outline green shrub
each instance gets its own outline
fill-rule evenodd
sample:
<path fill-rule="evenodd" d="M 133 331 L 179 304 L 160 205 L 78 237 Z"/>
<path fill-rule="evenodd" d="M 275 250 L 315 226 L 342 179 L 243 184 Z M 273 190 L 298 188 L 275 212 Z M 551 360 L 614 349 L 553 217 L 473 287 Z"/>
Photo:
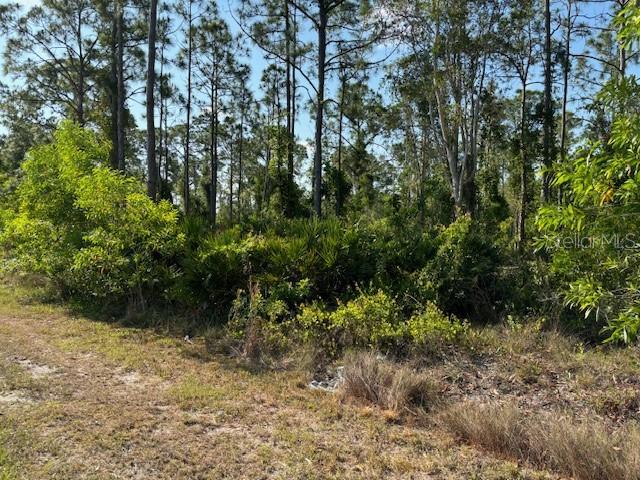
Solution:
<path fill-rule="evenodd" d="M 171 286 L 173 278 L 178 272 L 172 263 L 173 257 L 181 251 L 183 238 L 177 231 L 177 211 L 166 202 L 154 203 L 141 190 L 137 182 L 125 178 L 120 174 L 104 167 L 98 167 L 88 176 L 81 180 L 76 202 L 93 226 L 83 237 L 84 245 L 74 255 L 68 284 L 76 291 L 100 297 L 140 294 L 153 291 L 163 293 Z"/>
<path fill-rule="evenodd" d="M 467 325 L 461 322 L 455 317 L 448 317 L 434 304 L 429 302 L 421 313 L 417 313 L 408 320 L 406 327 L 408 335 L 412 343 L 418 346 L 432 346 L 444 344 L 450 344 L 458 340 L 467 330 Z"/>
<path fill-rule="evenodd" d="M 238 229 L 232 229 L 218 233 L 210 231 L 194 242 L 191 248 L 187 249 L 185 255 L 180 261 L 183 273 L 183 277 L 177 288 L 176 299 L 185 304 L 198 304 L 202 309 L 225 310 L 230 306 L 239 289 L 246 289 L 253 270 L 253 261 L 260 256 L 262 240 L 251 235 L 243 238 Z"/>
<path fill-rule="evenodd" d="M 345 347 L 369 347 L 379 349 L 384 349 L 393 346 L 402 335 L 402 327 L 400 323 L 400 312 L 394 299 L 382 291 L 371 294 L 361 294 L 353 300 L 341 304 L 333 311 L 329 312 L 318 304 L 303 307 L 296 319 L 303 339 L 316 341 L 334 353 Z"/>
<path fill-rule="evenodd" d="M 383 348 L 388 346 L 395 341 L 401 332 L 399 325 L 399 313 L 397 304 L 390 296 L 382 291 L 371 294 L 362 294 L 353 300 L 339 306 L 331 315 L 331 324 L 340 331 L 345 345 L 360 347 Z"/>
<path fill-rule="evenodd" d="M 147 296 L 166 293 L 177 273 L 173 261 L 182 248 L 183 236 L 178 232 L 178 212 L 166 202 L 154 203 L 146 196 L 140 183 L 106 167 L 109 157 L 108 146 L 92 133 L 66 121 L 56 132 L 52 143 L 32 149 L 23 165 L 24 176 L 17 190 L 18 211 L 6 221 L 2 235 L 3 242 L 10 250 L 9 263 L 13 268 L 43 274 L 51 279 L 62 289 L 82 297 L 109 298 L 110 302 L 134 298 L 142 300 Z"/>
<path fill-rule="evenodd" d="M 283 281 L 296 282 L 306 278 L 309 282 L 309 299 L 318 298 L 333 302 L 336 297 L 343 297 L 353 292 L 359 284 L 386 289 L 393 288 L 395 293 L 399 293 L 409 280 L 409 273 L 424 265 L 434 252 L 432 237 L 418 230 L 394 225 L 388 220 L 371 220 L 365 219 L 355 222 L 330 218 L 324 219 L 281 221 L 262 232 L 258 232 L 265 242 L 262 261 L 254 264 L 254 273 L 259 276 L 262 285 L 268 287 Z"/>
<path fill-rule="evenodd" d="M 339 304 L 335 310 L 329 310 L 322 304 L 317 302 L 303 307 L 295 320 L 301 340 L 314 342 L 331 354 L 336 354 L 347 348 L 370 348 L 398 353 L 450 344 L 460 341 L 468 329 L 467 325 L 453 316 L 446 316 L 434 303 L 428 302 L 421 311 L 405 320 L 396 301 L 382 290 L 372 294 L 362 293 L 353 300 Z"/>
<path fill-rule="evenodd" d="M 288 319 L 291 315 L 284 301 L 271 298 L 266 298 L 261 292 L 258 284 L 250 284 L 248 291 L 239 290 L 230 310 L 229 321 L 225 328 L 226 334 L 230 339 L 233 347 L 240 355 L 254 360 L 275 354 L 281 354 L 289 346 L 291 338 Z"/>
<path fill-rule="evenodd" d="M 503 262 L 499 251 L 494 245 L 490 236 L 482 233 L 481 226 L 473 222 L 468 216 L 463 216 L 447 227 L 442 229 L 436 240 L 438 245 L 434 258 L 426 266 L 415 273 L 413 290 L 414 296 L 423 303 L 430 301 L 437 303 L 443 310 L 463 318 L 485 321 L 496 319 L 498 312 L 496 306 L 500 307 L 508 294 L 500 284 L 498 273 Z"/>
<path fill-rule="evenodd" d="M 540 235 L 536 245 L 551 258 L 550 269 L 560 284 L 558 289 L 566 304 L 574 313 L 573 318 L 583 333 L 611 342 L 630 343 L 637 340 L 640 329 L 640 303 L 638 299 L 638 279 L 640 275 L 640 255 L 637 233 L 640 199 L 639 165 L 640 137 L 640 117 L 635 109 L 628 105 L 640 96 L 640 83 L 636 77 L 631 76 L 607 84 L 596 100 L 616 113 L 611 125 L 611 134 L 607 141 L 597 140 L 582 148 L 567 164 L 559 166 L 555 174 L 555 185 L 564 192 L 567 203 L 559 206 L 548 205 L 540 209 L 536 222 Z"/>

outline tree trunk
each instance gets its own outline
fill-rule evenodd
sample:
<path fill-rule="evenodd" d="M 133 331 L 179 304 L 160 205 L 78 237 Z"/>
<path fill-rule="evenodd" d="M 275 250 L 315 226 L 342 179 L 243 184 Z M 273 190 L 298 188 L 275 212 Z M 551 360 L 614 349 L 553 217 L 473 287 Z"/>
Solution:
<path fill-rule="evenodd" d="M 238 158 L 238 177 L 237 200 L 238 222 L 242 222 L 242 200 L 241 196 L 242 192 L 243 170 L 243 164 L 244 120 L 244 90 L 243 90 L 240 116 L 239 133 Z"/>
<path fill-rule="evenodd" d="M 338 142 L 337 157 L 337 172 L 338 170 L 336 189 L 336 215 L 339 216 L 342 214 L 343 206 L 342 177 L 342 161 L 343 139 L 343 125 L 346 79 L 345 71 L 341 71 L 341 88 L 339 108 Z"/>
<path fill-rule="evenodd" d="M 190 153 L 190 140 L 191 118 L 192 73 L 192 49 L 193 45 L 192 22 L 192 0 L 189 0 L 188 11 L 188 41 L 187 64 L 187 90 L 186 113 L 185 151 L 184 160 L 184 202 L 185 214 L 189 214 L 190 208 L 190 180 L 189 182 L 190 173 L 189 169 Z"/>
<path fill-rule="evenodd" d="M 544 48 L 545 52 L 544 89 L 544 127 L 543 150 L 544 162 L 545 171 L 543 175 L 543 202 L 549 202 L 551 197 L 551 193 L 550 189 L 552 173 L 553 159 L 553 149 L 552 147 L 554 134 L 553 129 L 552 90 L 552 77 L 551 46 L 551 21 L 550 0 L 545 0 L 545 44 Z"/>
<path fill-rule="evenodd" d="M 228 194 L 229 210 L 229 224 L 232 225 L 233 223 L 233 182 L 234 178 L 233 171 L 233 138 L 231 138 L 229 153 L 229 190 Z"/>
<path fill-rule="evenodd" d="M 85 66 L 85 60 L 83 50 L 82 19 L 83 8 L 78 8 L 78 22 L 76 36 L 77 40 L 78 58 L 79 67 L 78 78 L 77 105 L 77 121 L 81 126 L 85 126 L 84 104 L 86 87 L 85 86 L 86 79 Z"/>
<path fill-rule="evenodd" d="M 462 172 L 458 165 L 458 137 L 459 129 L 455 122 L 450 122 L 447 113 L 447 103 L 443 100 L 440 88 L 436 83 L 434 78 L 434 94 L 436 102 L 436 108 L 438 117 L 440 134 L 447 159 L 448 168 L 447 172 L 450 180 L 452 198 L 455 206 L 455 216 L 463 212 L 463 208 L 461 182 Z"/>
<path fill-rule="evenodd" d="M 218 164 L 218 101 L 217 80 L 214 80 L 211 91 L 211 127 L 210 150 L 211 163 L 210 182 L 210 222 L 212 226 L 215 226 L 217 221 L 217 198 Z"/>
<path fill-rule="evenodd" d="M 118 170 L 119 164 L 118 126 L 118 97 L 117 93 L 118 89 L 117 56 L 117 50 L 118 8 L 116 4 L 116 10 L 112 16 L 110 42 L 110 61 L 109 84 L 109 90 L 108 94 L 109 98 L 110 116 L 111 158 L 111 167 Z"/>
<path fill-rule="evenodd" d="M 570 1 L 567 19 L 567 27 L 565 41 L 565 47 L 563 67 L 563 93 L 561 119 L 560 150 L 560 160 L 562 165 L 564 165 L 566 161 L 567 151 L 567 114 L 568 98 L 569 82 L 571 35 L 572 31 L 571 18 L 571 8 L 572 4 Z M 557 192 L 558 196 L 558 204 L 562 204 L 562 187 L 559 187 Z"/>
<path fill-rule="evenodd" d="M 482 105 L 481 100 L 484 87 L 486 72 L 487 56 L 483 57 L 479 84 L 477 92 L 471 106 L 471 126 L 468 135 L 468 152 L 465 156 L 464 174 L 462 180 L 462 186 L 461 190 L 462 202 L 466 211 L 475 217 L 477 211 L 477 199 L 476 178 L 478 159 L 478 141 L 480 129 L 480 122 Z"/>
<path fill-rule="evenodd" d="M 169 178 L 169 139 L 168 116 L 168 109 L 167 98 L 164 99 L 165 104 L 164 111 L 165 109 L 164 124 L 164 179 L 168 184 Z M 167 195 L 170 195 L 170 189 L 167 190 Z"/>
<path fill-rule="evenodd" d="M 286 68 L 286 101 L 287 145 L 287 171 L 288 175 L 287 196 L 287 209 L 290 216 L 291 212 L 292 192 L 292 187 L 294 179 L 294 159 L 292 129 L 292 81 L 292 72 L 291 35 L 291 31 L 289 5 L 289 0 L 284 0 L 285 32 Z"/>
<path fill-rule="evenodd" d="M 159 143 L 157 150 L 159 156 L 157 164 L 157 170 L 158 192 L 162 198 L 163 183 L 162 178 L 162 170 L 164 163 L 164 130 L 163 132 L 165 118 L 164 107 L 164 95 L 162 86 L 162 82 L 164 74 L 164 52 L 165 46 L 164 41 L 161 43 L 160 58 L 159 86 L 158 90 L 159 98 L 159 123 L 158 127 Z"/>
<path fill-rule="evenodd" d="M 125 122 L 124 117 L 125 111 L 125 96 L 124 65 L 124 0 L 118 0 L 117 6 L 116 23 L 117 51 L 116 61 L 117 81 L 117 149 L 118 169 L 124 172 L 126 167 L 125 162 Z"/>
<path fill-rule="evenodd" d="M 292 143 L 290 164 L 291 168 L 291 187 L 293 188 L 295 184 L 295 168 L 293 164 L 294 160 L 295 148 L 296 142 L 295 138 L 296 114 L 296 57 L 295 50 L 297 43 L 296 29 L 297 29 L 296 13 L 295 8 L 292 13 L 293 19 L 292 24 L 292 32 L 293 50 L 291 53 L 292 74 L 291 97 L 291 141 Z"/>
<path fill-rule="evenodd" d="M 319 8 L 318 41 L 318 84 L 317 93 L 315 131 L 315 151 L 313 171 L 313 188 L 314 212 L 316 216 L 320 217 L 322 213 L 322 151 L 323 127 L 324 97 L 326 64 L 326 32 L 328 19 L 326 9 L 323 1 L 321 1 Z"/>
<path fill-rule="evenodd" d="M 619 71 L 619 77 L 620 79 L 624 78 L 626 74 L 627 64 L 627 52 L 622 43 L 620 41 L 619 46 L 618 58 L 619 63 L 618 67 Z M 619 7 L 619 11 L 625 8 L 625 7 L 629 0 L 617 0 Z"/>
<path fill-rule="evenodd" d="M 525 226 L 526 220 L 526 212 L 528 204 L 527 187 L 528 180 L 527 175 L 526 129 L 526 102 L 527 98 L 526 89 L 526 81 L 522 81 L 521 103 L 520 116 L 521 121 L 520 132 L 520 144 L 519 148 L 520 152 L 520 188 L 519 209 L 517 217 L 517 223 L 516 228 L 518 248 L 521 248 L 526 238 Z"/>
<path fill-rule="evenodd" d="M 426 194 L 425 188 L 426 174 L 427 150 L 428 141 L 427 143 L 427 129 L 426 122 L 423 118 L 421 122 L 420 157 L 418 161 L 419 165 L 418 188 L 417 196 L 418 202 L 419 215 L 418 219 L 420 226 L 424 226 L 426 218 L 425 206 Z M 417 147 L 413 147 L 416 148 L 416 154 L 417 152 Z"/>
<path fill-rule="evenodd" d="M 261 204 L 259 210 L 262 211 L 266 208 L 269 195 L 269 191 L 270 187 L 269 182 L 269 171 L 271 160 L 271 148 L 267 145 L 265 156 L 265 160 L 264 177 L 263 186 L 262 199 Z"/>
<path fill-rule="evenodd" d="M 156 46 L 157 6 L 158 0 L 150 0 L 148 43 L 148 60 L 146 90 L 147 142 L 147 157 L 148 195 L 152 200 L 156 200 L 157 194 L 157 180 L 158 176 L 156 160 L 156 153 L 155 120 L 154 122 L 155 108 L 154 92 L 155 86 L 155 68 Z"/>

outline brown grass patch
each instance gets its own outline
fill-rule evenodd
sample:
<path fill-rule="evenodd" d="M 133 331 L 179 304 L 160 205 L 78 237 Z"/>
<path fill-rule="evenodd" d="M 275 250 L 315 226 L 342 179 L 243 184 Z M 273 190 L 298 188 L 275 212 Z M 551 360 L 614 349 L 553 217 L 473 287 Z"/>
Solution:
<path fill-rule="evenodd" d="M 468 402 L 451 407 L 440 416 L 442 424 L 457 436 L 470 443 L 501 454 L 570 476 L 578 480 L 601 480 L 605 479 L 628 480 L 640 480 L 640 429 L 635 426 L 627 426 L 612 433 L 594 420 L 578 422 L 556 413 L 528 415 L 516 408 L 507 406 L 487 405 Z"/>
<path fill-rule="evenodd" d="M 375 354 L 368 352 L 363 352 L 349 355 L 345 358 L 344 379 L 341 390 L 341 394 L 343 398 L 369 402 L 378 406 L 385 410 L 400 412 L 407 411 L 411 413 L 416 413 L 415 408 L 422 409 L 426 408 L 433 403 L 436 397 L 436 386 L 426 374 L 417 372 L 405 365 L 396 364 L 386 360 L 377 358 Z"/>

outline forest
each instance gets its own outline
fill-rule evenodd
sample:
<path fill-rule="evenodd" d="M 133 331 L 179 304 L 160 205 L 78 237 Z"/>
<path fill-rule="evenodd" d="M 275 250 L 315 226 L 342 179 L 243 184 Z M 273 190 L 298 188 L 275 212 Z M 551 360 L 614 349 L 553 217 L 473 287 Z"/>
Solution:
<path fill-rule="evenodd" d="M 26 0 L 0 3 L 0 275 L 5 288 L 38 292 L 38 299 L 100 322 L 162 334 L 272 376 L 308 361 L 304 384 L 373 405 L 399 423 L 437 409 L 438 424 L 457 439 L 529 465 L 579 479 L 640 479 L 640 430 L 640 371 L 636 370 L 640 328 L 640 176 L 640 3 L 627 0 Z M 461 387 L 454 402 L 444 394 L 480 363 L 508 383 L 518 376 L 517 406 L 533 416 L 491 402 L 474 410 L 460 406 L 476 397 Z M 534 392 L 555 390 L 540 380 L 559 370 L 581 386 L 576 398 L 548 401 L 553 411 L 589 404 L 560 421 L 530 399 Z M 436 478 L 535 478 L 474 476 L 458 472 Z M 3 450 L 0 441 L 0 479 L 14 479 L 8 467 L 3 477 Z M 396 478 L 370 469 L 362 478 Z M 166 478 L 222 478 L 175 473 Z M 112 478 L 165 478 L 159 474 L 136 477 L 127 473 Z M 361 478 L 324 472 L 317 478 Z M 504 425 L 490 425 L 488 418 L 504 418 Z M 289 471 L 283 478 L 312 478 Z M 457 373 L 438 371 L 455 363 Z M 585 426 L 583 419 L 605 419 Z"/>

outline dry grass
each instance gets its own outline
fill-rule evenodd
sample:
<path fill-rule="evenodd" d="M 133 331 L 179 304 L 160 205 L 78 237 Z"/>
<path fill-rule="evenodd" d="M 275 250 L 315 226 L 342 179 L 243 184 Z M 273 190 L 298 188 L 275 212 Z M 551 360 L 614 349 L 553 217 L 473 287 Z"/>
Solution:
<path fill-rule="evenodd" d="M 221 389 L 203 382 L 194 375 L 189 375 L 180 383 L 169 388 L 168 392 L 169 398 L 173 400 L 183 408 L 190 409 L 204 408 L 209 406 L 224 398 L 224 393 Z"/>
<path fill-rule="evenodd" d="M 417 372 L 407 366 L 393 363 L 378 358 L 372 352 L 362 352 L 349 355 L 345 358 L 344 381 L 341 390 L 343 398 L 366 401 L 374 404 L 384 409 L 399 412 L 408 411 L 414 413 L 415 407 L 423 409 L 431 405 L 436 397 L 436 389 L 434 384 L 426 374 Z"/>
<path fill-rule="evenodd" d="M 63 479 L 104 480 L 118 478 L 166 480 L 209 479 L 343 479 L 348 480 L 430 478 L 454 480 L 459 478 L 557 480 L 556 476 L 530 470 L 465 446 L 457 446 L 450 435 L 439 430 L 422 428 L 420 422 L 389 422 L 380 415 L 363 415 L 363 408 L 335 400 L 335 396 L 304 388 L 309 378 L 298 371 L 245 368 L 244 362 L 207 352 L 204 340 L 165 337 L 149 330 L 138 330 L 71 317 L 63 308 L 22 303 L 14 290 L 0 286 L 0 358 L 1 395 L 18 386 L 31 401 L 0 404 L 0 480 Z M 30 370 L 11 365 L 14 358 L 27 359 L 38 365 L 49 365 L 54 371 L 36 382 L 25 378 Z"/>
<path fill-rule="evenodd" d="M 609 432 L 595 420 L 576 422 L 556 413 L 537 414 L 528 416 L 514 407 L 489 405 L 466 402 L 448 409 L 440 416 L 442 424 L 460 438 L 491 451 L 530 463 L 536 467 L 550 469 L 580 480 L 601 480 L 605 479 L 636 480 L 640 478 L 640 430 L 634 426 L 627 426 L 615 432 Z"/>

